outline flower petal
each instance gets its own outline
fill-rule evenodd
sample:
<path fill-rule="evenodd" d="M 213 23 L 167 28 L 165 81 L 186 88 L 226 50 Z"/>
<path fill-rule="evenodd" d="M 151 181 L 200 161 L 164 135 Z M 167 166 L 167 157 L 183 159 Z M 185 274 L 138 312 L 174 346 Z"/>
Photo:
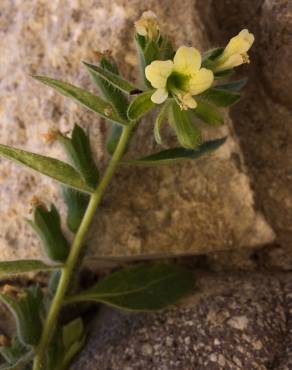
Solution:
<path fill-rule="evenodd" d="M 222 71 L 231 69 L 240 65 L 244 63 L 244 58 L 242 54 L 234 54 L 229 57 L 224 61 L 222 63 L 218 63 L 218 66 L 215 66 L 214 69 L 215 72 L 220 72 Z"/>
<path fill-rule="evenodd" d="M 151 97 L 152 102 L 154 102 L 156 104 L 160 104 L 164 102 L 168 97 L 168 91 L 166 89 L 160 88 L 158 89 L 157 89 Z"/>
<path fill-rule="evenodd" d="M 201 56 L 199 51 L 195 48 L 191 47 L 181 46 L 177 51 L 174 58 L 174 67 L 175 71 L 176 71 L 183 74 L 190 74 L 195 72 L 198 71 L 201 65 Z"/>
<path fill-rule="evenodd" d="M 196 95 L 206 90 L 212 85 L 214 78 L 212 71 L 209 70 L 205 68 L 201 68 L 199 71 L 193 74 L 192 75 L 189 81 L 189 91 L 192 95 Z"/>
<path fill-rule="evenodd" d="M 227 45 L 223 53 L 222 57 L 226 58 L 232 55 L 245 53 L 249 50 L 252 45 L 254 41 L 254 35 L 251 33 L 246 29 L 244 29 L 236 36 L 232 38 L 231 39 Z"/>
<path fill-rule="evenodd" d="M 147 79 L 151 84 L 154 88 L 165 88 L 167 83 L 167 80 L 173 69 L 173 63 L 170 59 L 166 61 L 154 61 L 149 65 L 145 68 L 145 74 Z"/>

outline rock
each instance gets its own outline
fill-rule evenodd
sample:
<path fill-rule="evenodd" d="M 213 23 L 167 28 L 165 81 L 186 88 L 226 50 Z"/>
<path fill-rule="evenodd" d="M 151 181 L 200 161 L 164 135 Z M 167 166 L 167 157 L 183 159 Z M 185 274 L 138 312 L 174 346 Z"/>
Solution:
<path fill-rule="evenodd" d="M 153 370 L 158 369 L 172 370 L 185 369 L 227 370 L 268 369 L 275 370 L 290 369 L 290 367 L 279 367 L 281 363 L 288 366 L 291 343 L 292 275 L 280 276 L 270 276 L 263 274 L 223 274 L 209 275 L 203 273 L 198 276 L 197 292 L 173 309 L 153 314 L 124 313 L 104 307 L 92 326 L 92 330 L 85 348 L 71 368 L 73 370 L 94 370 L 97 363 L 100 370 L 111 369 Z"/>
<path fill-rule="evenodd" d="M 74 122 L 78 122 L 88 128 L 91 134 L 95 154 L 102 167 L 107 159 L 103 145 L 107 125 L 91 113 L 28 78 L 28 73 L 43 74 L 70 81 L 78 85 L 93 88 L 86 73 L 80 64 L 81 60 L 96 62 L 96 50 L 112 49 L 125 75 L 132 79 L 136 76 L 135 52 L 132 37 L 133 23 L 146 7 L 153 9 L 161 19 L 164 30 L 175 38 L 178 44 L 192 44 L 202 49 L 209 43 L 201 16 L 194 0 L 178 1 L 147 2 L 117 0 L 113 2 L 93 0 L 89 5 L 84 1 L 43 1 L 24 4 L 19 0 L 12 1 L 4 0 L 0 4 L 1 24 L 0 89 L 5 92 L 0 99 L 1 113 L 0 142 L 64 159 L 64 154 L 58 145 L 43 145 L 42 136 L 49 128 L 59 128 L 64 131 L 70 130 Z M 232 124 L 227 116 L 228 127 L 211 133 L 216 137 L 229 134 L 227 144 L 215 154 L 201 161 L 157 169 L 147 169 L 127 168 L 120 170 L 107 193 L 92 229 L 94 233 L 91 239 L 92 253 L 96 255 L 133 256 L 195 254 L 246 247 L 253 247 L 271 242 L 274 234 L 254 206 L 253 195 L 243 163 L 239 146 L 231 128 Z M 1 259 L 21 257 L 32 257 L 40 254 L 39 243 L 22 218 L 28 216 L 32 196 L 36 196 L 47 202 L 55 201 L 65 213 L 57 186 L 50 180 L 1 159 L 0 184 L 0 207 L 2 219 L 0 231 Z M 159 149 L 154 144 L 152 132 L 153 119 L 143 121 L 137 135 L 137 140 L 131 151 L 132 156 Z M 211 132 L 206 132 L 205 137 L 210 136 Z"/>
<path fill-rule="evenodd" d="M 291 247 L 292 233 L 292 177 L 291 173 L 292 163 L 292 149 L 290 145 L 292 138 L 291 95 L 291 46 L 292 37 L 291 32 L 291 2 L 267 0 L 249 1 L 223 0 L 219 2 L 212 0 L 208 1 L 198 0 L 198 7 L 204 23 L 208 24 L 213 45 L 223 45 L 226 39 L 238 33 L 240 29 L 247 28 L 255 34 L 255 43 L 250 53 L 252 63 L 241 68 L 243 75 L 249 77 L 243 101 L 231 108 L 231 115 L 236 133 L 239 137 L 245 160 L 251 179 L 252 187 L 255 192 L 255 202 L 258 208 L 262 210 L 266 218 L 275 231 L 277 237 L 276 242 L 269 247 L 262 250 L 257 256 L 259 263 L 267 268 L 291 270 L 292 266 L 292 251 Z M 226 252 L 222 265 L 226 267 L 229 261 L 229 268 L 254 265 L 247 253 L 236 261 L 236 257 L 231 259 Z M 217 258 L 216 267 L 221 262 Z"/>

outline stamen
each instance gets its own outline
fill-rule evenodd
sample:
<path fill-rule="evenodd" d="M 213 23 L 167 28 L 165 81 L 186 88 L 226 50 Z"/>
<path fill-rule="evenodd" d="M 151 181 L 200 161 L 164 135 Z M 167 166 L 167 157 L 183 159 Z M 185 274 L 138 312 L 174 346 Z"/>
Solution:
<path fill-rule="evenodd" d="M 248 54 L 246 53 L 242 53 L 241 55 L 243 62 L 244 63 L 249 64 L 250 63 L 250 59 Z"/>

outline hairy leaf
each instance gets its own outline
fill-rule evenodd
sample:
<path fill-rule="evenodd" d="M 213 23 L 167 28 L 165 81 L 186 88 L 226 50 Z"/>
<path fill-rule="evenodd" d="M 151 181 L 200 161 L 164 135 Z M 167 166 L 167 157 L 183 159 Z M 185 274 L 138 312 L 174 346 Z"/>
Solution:
<path fill-rule="evenodd" d="M 240 91 L 246 84 L 248 79 L 246 78 L 244 78 L 239 80 L 233 81 L 231 81 L 227 83 L 218 85 L 217 86 L 218 89 L 223 89 L 229 91 Z"/>
<path fill-rule="evenodd" d="M 96 164 L 93 158 L 91 150 L 89 136 L 85 132 L 79 125 L 75 124 L 73 129 L 71 138 L 65 136 L 60 134 L 58 135 L 58 139 L 63 145 L 67 153 L 69 158 L 74 166 L 79 172 L 89 187 L 96 188 L 99 178 L 99 172 Z"/>
<path fill-rule="evenodd" d="M 195 126 L 190 112 L 183 110 L 181 110 L 177 103 L 173 102 L 168 110 L 168 114 L 169 122 L 176 134 L 177 138 L 179 142 L 184 148 L 193 149 L 198 146 L 201 142 L 201 133 L 199 128 Z"/>
<path fill-rule="evenodd" d="M 136 90 L 138 88 L 130 82 L 116 74 L 109 71 L 99 66 L 83 62 L 86 67 L 92 76 L 95 77 L 101 78 L 116 88 L 126 93 L 131 94 L 131 92 Z"/>
<path fill-rule="evenodd" d="M 151 90 L 140 94 L 135 97 L 130 104 L 129 108 L 128 109 L 128 115 L 129 119 L 133 120 L 137 120 L 139 119 L 151 110 L 155 105 L 155 103 L 153 103 L 151 99 L 151 95 L 153 94 L 153 90 Z"/>
<path fill-rule="evenodd" d="M 197 159 L 204 155 L 217 149 L 226 142 L 226 137 L 223 138 L 209 141 L 207 141 L 200 145 L 194 150 L 186 149 L 181 147 L 164 150 L 148 156 L 139 158 L 140 159 L 129 160 L 121 163 L 129 165 L 150 166 L 167 165 L 176 163 L 181 161 Z"/>
<path fill-rule="evenodd" d="M 238 93 L 227 91 L 228 90 L 221 87 L 223 86 L 208 89 L 207 91 L 200 95 L 200 96 L 219 107 L 227 107 L 235 103 L 240 99 L 241 95 Z"/>
<path fill-rule="evenodd" d="M 166 103 L 164 103 L 157 116 L 155 121 L 154 130 L 154 135 L 155 139 L 158 144 L 162 144 L 162 139 L 160 134 L 160 130 L 162 125 L 167 118 L 166 116 L 168 107 L 169 107 L 169 105 L 166 101 Z"/>
<path fill-rule="evenodd" d="M 80 103 L 87 108 L 97 113 L 103 117 L 107 119 L 122 125 L 127 125 L 127 122 L 119 117 L 119 116 L 114 110 L 111 104 L 105 101 L 99 97 L 88 91 L 78 87 L 66 82 L 57 80 L 42 76 L 32 76 L 37 80 L 53 88 L 57 91 L 63 95 L 71 98 Z"/>
<path fill-rule="evenodd" d="M 61 221 L 59 213 L 55 206 L 52 203 L 50 211 L 48 210 L 42 205 L 37 206 L 34 211 L 34 221 L 28 221 L 35 231 L 41 240 L 43 244 L 46 255 L 53 261 L 59 261 L 64 262 L 69 254 L 70 246 L 63 233 L 61 227 Z"/>
<path fill-rule="evenodd" d="M 224 124 L 224 117 L 223 115 L 217 108 L 210 104 L 206 101 L 202 100 L 197 101 L 198 105 L 197 106 L 192 112 L 195 116 L 199 118 L 206 123 L 213 126 L 219 126 L 223 124 Z"/>
<path fill-rule="evenodd" d="M 178 266 L 157 264 L 151 265 L 140 265 L 128 268 L 114 273 L 99 282 L 93 287 L 77 296 L 69 297 L 68 302 L 87 301 L 101 302 L 116 307 L 127 310 L 144 311 L 158 310 L 175 303 L 181 298 L 192 290 L 194 286 L 194 277 L 192 272 L 183 268 Z"/>
<path fill-rule="evenodd" d="M 27 353 L 20 358 L 14 363 L 12 364 L 8 364 L 0 365 L 0 370 L 28 370 L 28 367 L 27 367 L 32 360 L 33 358 L 33 353 L 32 351 Z"/>
<path fill-rule="evenodd" d="M 16 274 L 24 273 L 34 271 L 47 271 L 57 269 L 61 267 L 61 265 L 49 265 L 39 260 L 31 260 L 27 259 L 29 260 L 20 260 L 6 261 L 0 262 L 0 277 Z"/>
<path fill-rule="evenodd" d="M 71 166 L 59 160 L 52 158 L 29 152 L 4 145 L 0 143 L 0 156 L 7 158 L 30 168 L 54 179 L 68 186 L 79 190 L 85 192 L 90 193 L 94 190 L 86 184 L 78 172 Z"/>
<path fill-rule="evenodd" d="M 64 199 L 68 209 L 67 214 L 67 225 L 70 230 L 75 234 L 79 228 L 88 205 L 90 199 L 89 195 L 80 192 L 70 188 L 64 187 L 63 190 Z"/>
<path fill-rule="evenodd" d="M 13 315 L 16 321 L 17 330 L 17 334 L 19 339 L 23 344 L 28 345 L 37 345 L 41 335 L 42 331 L 42 322 L 40 314 L 42 303 L 42 293 L 39 287 L 33 287 L 22 290 L 16 298 L 11 296 L 7 294 L 0 293 L 0 299 L 9 309 Z"/>

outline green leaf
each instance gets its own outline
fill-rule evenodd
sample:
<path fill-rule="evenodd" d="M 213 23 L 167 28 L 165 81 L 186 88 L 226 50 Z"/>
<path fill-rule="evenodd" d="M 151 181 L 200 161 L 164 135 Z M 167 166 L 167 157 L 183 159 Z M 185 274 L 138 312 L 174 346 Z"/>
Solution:
<path fill-rule="evenodd" d="M 158 144 L 162 144 L 162 139 L 160 133 L 160 129 L 166 118 L 166 115 L 169 104 L 167 101 L 166 103 L 164 103 L 157 116 L 155 121 L 154 130 L 154 135 L 155 139 Z"/>
<path fill-rule="evenodd" d="M 225 89 L 218 86 L 219 87 L 207 89 L 207 91 L 200 95 L 200 96 L 219 107 L 227 107 L 235 103 L 240 99 L 241 95 L 238 93 L 230 92 Z"/>
<path fill-rule="evenodd" d="M 88 136 L 85 132 L 79 125 L 75 124 L 72 132 L 72 136 L 73 137 L 69 138 L 61 134 L 58 135 L 58 139 L 63 145 L 67 153 L 69 158 L 72 162 L 75 167 L 80 173 L 89 187 L 96 188 L 99 178 L 99 172 L 96 164 L 93 158 L 90 145 L 90 141 Z"/>
<path fill-rule="evenodd" d="M 105 101 L 99 97 L 90 92 L 66 82 L 61 81 L 42 76 L 32 76 L 32 77 L 48 86 L 52 87 L 61 94 L 67 97 L 69 97 L 80 103 L 88 109 L 97 113 L 106 119 L 107 119 L 122 125 L 127 125 L 127 122 L 119 117 L 119 116 L 114 110 L 111 104 Z"/>
<path fill-rule="evenodd" d="M 17 298 L 11 296 L 6 294 L 0 293 L 0 299 L 9 309 L 13 315 L 16 321 L 17 333 L 19 339 L 23 344 L 28 345 L 37 345 L 41 335 L 42 331 L 42 322 L 40 314 L 42 303 L 42 298 L 43 298 L 41 290 L 39 287 L 34 287 L 25 289 L 21 292 Z"/>
<path fill-rule="evenodd" d="M 227 70 L 219 72 L 215 72 L 214 75 L 214 79 L 217 80 L 224 79 L 230 77 L 234 72 L 234 70 L 232 69 L 228 70 Z"/>
<path fill-rule="evenodd" d="M 92 76 L 95 77 L 101 78 L 116 88 L 128 94 L 131 94 L 133 90 L 134 92 L 138 88 L 130 82 L 116 74 L 109 71 L 99 66 L 83 62 L 83 63 L 86 67 Z"/>
<path fill-rule="evenodd" d="M 119 115 L 122 119 L 127 120 L 127 110 L 129 103 L 127 97 L 123 94 L 121 90 L 117 89 L 116 87 L 106 80 L 91 72 L 90 72 L 94 82 L 102 95 L 107 101 L 111 102 L 114 108 Z M 118 68 L 115 62 L 111 59 L 109 57 L 103 56 L 100 61 L 100 67 L 106 72 L 110 72 L 115 75 L 119 78 L 119 73 Z"/>
<path fill-rule="evenodd" d="M 63 162 L 56 159 L 29 152 L 4 145 L 0 143 L 0 156 L 7 158 L 30 168 L 54 179 L 68 186 L 75 188 L 84 192 L 90 193 L 94 190 L 86 184 L 78 172 L 71 166 Z"/>
<path fill-rule="evenodd" d="M 204 52 L 203 58 L 203 62 L 207 60 L 211 60 L 212 61 L 218 58 L 223 53 L 224 49 L 223 47 L 217 47 L 219 48 L 214 48 L 210 50 L 205 53 Z"/>
<path fill-rule="evenodd" d="M 172 44 L 168 37 L 160 35 L 159 46 L 159 60 L 171 60 L 174 58 L 175 52 Z"/>
<path fill-rule="evenodd" d="M 156 104 L 152 102 L 151 97 L 153 93 L 153 90 L 149 90 L 136 96 L 132 101 L 128 109 L 128 116 L 130 120 L 137 120 L 139 119 L 152 109 L 155 105 Z"/>
<path fill-rule="evenodd" d="M 198 146 L 201 142 L 201 133 L 199 129 L 195 125 L 192 119 L 190 112 L 185 110 L 181 110 L 176 102 L 172 102 L 172 103 L 168 112 L 169 123 L 175 132 L 179 142 L 184 148 L 193 149 Z"/>
<path fill-rule="evenodd" d="M 153 166 L 174 164 L 181 161 L 197 159 L 204 155 L 217 149 L 226 142 L 226 137 L 223 138 L 209 141 L 207 141 L 200 145 L 194 150 L 187 149 L 179 147 L 165 150 L 156 153 L 151 155 L 134 160 L 130 160 L 122 162 L 123 164 L 130 165 Z"/>
<path fill-rule="evenodd" d="M 19 359 L 23 357 L 28 352 L 28 348 L 20 342 L 17 336 L 13 336 L 11 341 L 10 346 L 5 346 L 0 347 L 0 354 L 5 360 L 5 361 L 11 365 L 17 363 Z"/>
<path fill-rule="evenodd" d="M 86 210 L 90 199 L 89 195 L 82 193 L 70 188 L 64 187 L 63 192 L 64 199 L 67 206 L 67 226 L 73 233 L 77 232 L 81 223 Z"/>
<path fill-rule="evenodd" d="M 42 261 L 38 260 L 15 260 L 11 261 L 6 261 L 0 262 L 0 277 L 17 274 L 35 271 L 47 271 L 57 269 L 61 267 L 61 265 L 50 265 L 46 264 Z"/>
<path fill-rule="evenodd" d="M 192 272 L 181 267 L 169 265 L 157 264 L 151 265 L 140 265 L 128 268 L 114 273 L 99 282 L 92 288 L 83 292 L 79 295 L 67 298 L 69 302 L 88 301 L 100 302 L 112 306 L 127 310 L 140 311 L 148 311 L 162 309 L 177 302 L 181 298 L 192 290 L 194 286 L 194 277 Z"/>
<path fill-rule="evenodd" d="M 111 131 L 110 130 L 107 140 L 107 144 L 106 142 L 108 153 L 112 155 L 114 152 L 117 146 L 123 130 L 121 126 L 114 124 L 112 124 Z"/>
<path fill-rule="evenodd" d="M 222 89 L 230 91 L 240 91 L 246 84 L 248 79 L 246 78 L 245 78 L 238 80 L 229 82 L 224 84 L 217 85 L 218 90 L 219 89 Z"/>
<path fill-rule="evenodd" d="M 60 216 L 56 208 L 52 203 L 50 211 L 48 210 L 42 205 L 37 206 L 34 211 L 34 221 L 28 221 L 35 231 L 43 243 L 44 249 L 46 254 L 51 260 L 56 261 L 60 261 L 64 262 L 67 258 L 70 248 L 69 244 L 64 235 L 61 228 L 61 221 Z"/>
<path fill-rule="evenodd" d="M 63 344 L 65 349 L 67 349 L 71 347 L 74 342 L 80 339 L 83 335 L 84 331 L 84 327 L 83 322 L 81 318 L 77 318 L 67 324 L 68 325 L 63 326 L 62 335 Z"/>
<path fill-rule="evenodd" d="M 223 124 L 224 124 L 224 117 L 222 113 L 212 105 L 205 101 L 201 100 L 197 100 L 198 104 L 196 108 L 192 110 L 192 113 L 206 123 L 213 126 L 219 126 Z"/>
<path fill-rule="evenodd" d="M 11 364 L 0 365 L 0 370 L 28 370 L 27 365 L 32 361 L 33 357 L 33 353 L 32 351 L 23 355 L 23 357 L 19 358 L 15 363 Z"/>

